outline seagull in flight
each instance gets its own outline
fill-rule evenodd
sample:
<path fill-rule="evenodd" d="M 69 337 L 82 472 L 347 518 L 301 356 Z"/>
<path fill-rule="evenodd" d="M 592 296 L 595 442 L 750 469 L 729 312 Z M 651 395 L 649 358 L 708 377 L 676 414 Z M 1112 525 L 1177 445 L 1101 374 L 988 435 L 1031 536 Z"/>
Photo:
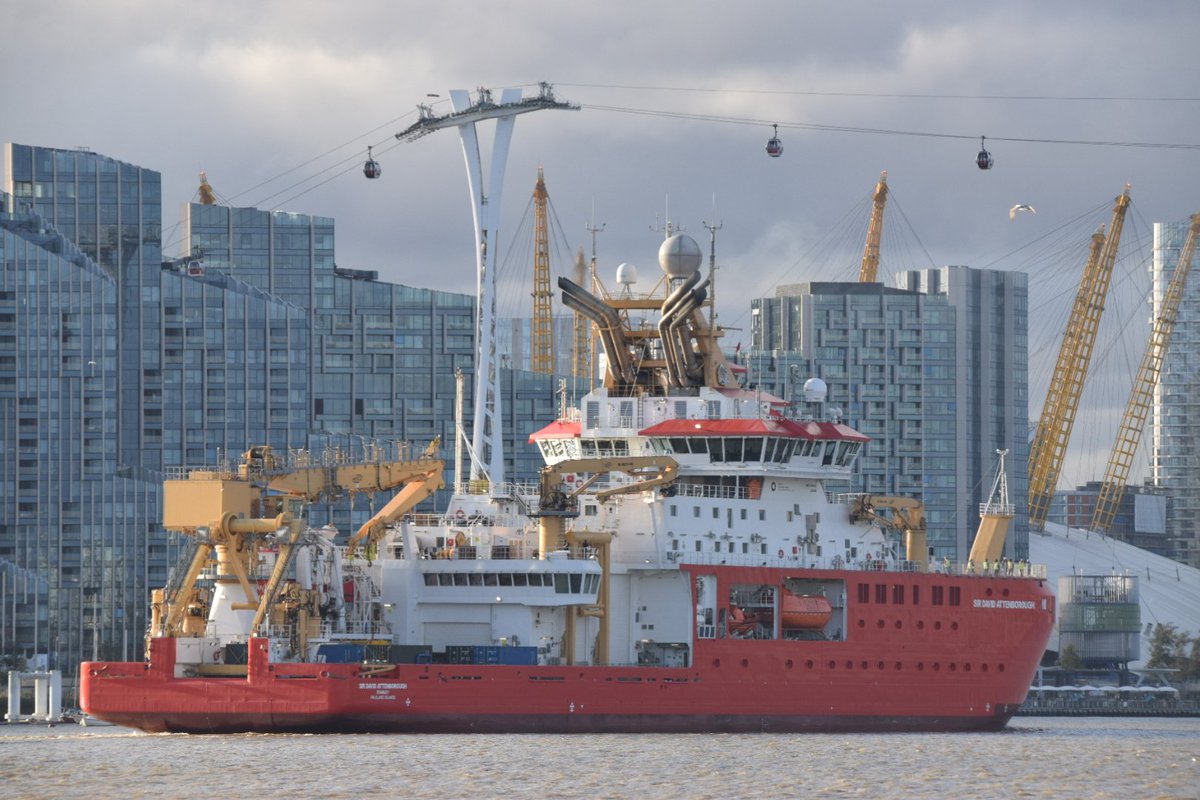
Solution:
<path fill-rule="evenodd" d="M 1012 207 L 1009 212 L 1010 220 L 1014 220 L 1018 212 L 1022 211 L 1026 211 L 1032 214 L 1036 214 L 1036 209 L 1030 205 L 1026 204 L 1017 204 Z"/>

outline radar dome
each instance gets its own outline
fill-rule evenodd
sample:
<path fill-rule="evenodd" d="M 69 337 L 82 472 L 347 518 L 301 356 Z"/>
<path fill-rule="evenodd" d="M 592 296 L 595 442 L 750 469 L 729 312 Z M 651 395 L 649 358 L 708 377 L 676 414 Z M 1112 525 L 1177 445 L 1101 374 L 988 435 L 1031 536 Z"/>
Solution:
<path fill-rule="evenodd" d="M 636 266 L 628 263 L 621 263 L 616 270 L 616 282 L 621 285 L 628 286 L 635 284 L 638 278 Z"/>
<path fill-rule="evenodd" d="M 814 377 L 806 380 L 803 386 L 803 394 L 806 402 L 821 403 L 825 401 L 827 394 L 827 385 L 822 379 Z"/>
<path fill-rule="evenodd" d="M 703 260 L 703 254 L 697 242 L 691 237 L 685 234 L 677 234 L 666 239 L 660 247 L 659 254 L 660 267 L 668 277 L 676 279 L 690 277 L 699 270 Z"/>

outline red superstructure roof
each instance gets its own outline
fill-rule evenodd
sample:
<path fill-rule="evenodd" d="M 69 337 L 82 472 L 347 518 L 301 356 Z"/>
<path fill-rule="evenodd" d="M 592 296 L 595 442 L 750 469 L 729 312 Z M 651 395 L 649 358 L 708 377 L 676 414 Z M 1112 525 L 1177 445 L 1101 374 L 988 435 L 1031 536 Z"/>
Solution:
<path fill-rule="evenodd" d="M 529 444 L 541 439 L 560 439 L 579 438 L 581 430 L 580 422 L 574 421 L 557 420 L 529 436 Z"/>
<path fill-rule="evenodd" d="M 723 419 L 711 420 L 681 419 L 668 420 L 640 431 L 640 435 L 653 436 L 774 436 L 815 440 L 839 440 L 867 442 L 870 438 L 849 427 L 838 423 L 809 421 L 799 422 L 782 418 Z"/>

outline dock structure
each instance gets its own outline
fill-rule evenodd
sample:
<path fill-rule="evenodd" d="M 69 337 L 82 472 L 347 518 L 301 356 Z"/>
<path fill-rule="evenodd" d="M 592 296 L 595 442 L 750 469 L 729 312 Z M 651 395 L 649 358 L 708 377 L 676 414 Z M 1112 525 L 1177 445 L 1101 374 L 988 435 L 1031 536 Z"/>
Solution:
<path fill-rule="evenodd" d="M 8 708 L 6 719 L 9 723 L 30 721 L 39 722 L 57 722 L 62 720 L 62 687 L 61 672 L 57 670 L 29 672 L 14 671 L 8 675 Z M 31 716 L 21 715 L 22 688 L 31 680 L 34 688 L 34 712 Z"/>

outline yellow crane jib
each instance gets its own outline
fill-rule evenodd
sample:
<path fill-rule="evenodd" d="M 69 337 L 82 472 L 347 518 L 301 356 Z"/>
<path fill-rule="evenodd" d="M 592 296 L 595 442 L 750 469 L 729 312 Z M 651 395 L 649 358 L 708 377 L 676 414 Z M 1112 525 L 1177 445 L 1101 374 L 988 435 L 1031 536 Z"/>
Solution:
<path fill-rule="evenodd" d="M 850 518 L 852 522 L 866 521 L 878 523 L 903 532 L 905 539 L 906 559 L 916 565 L 917 569 L 924 570 L 928 564 L 928 548 L 922 502 L 913 498 L 900 496 L 863 495 L 854 499 L 850 507 Z"/>

